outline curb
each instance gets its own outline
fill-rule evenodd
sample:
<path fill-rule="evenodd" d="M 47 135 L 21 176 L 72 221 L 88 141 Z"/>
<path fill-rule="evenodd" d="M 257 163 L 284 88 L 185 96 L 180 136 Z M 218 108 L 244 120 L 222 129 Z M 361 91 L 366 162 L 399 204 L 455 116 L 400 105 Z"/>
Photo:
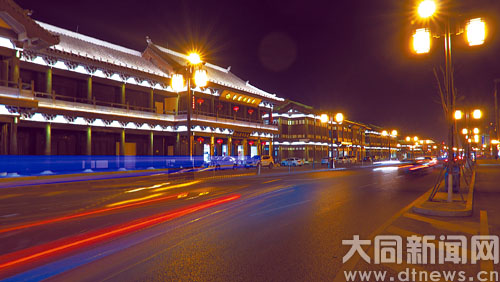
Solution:
<path fill-rule="evenodd" d="M 472 174 L 471 181 L 469 184 L 469 189 L 467 197 L 466 202 L 465 208 L 461 209 L 451 209 L 446 207 L 446 203 L 432 202 L 435 203 L 435 207 L 423 207 L 422 205 L 428 201 L 428 199 L 424 199 L 415 204 L 412 208 L 413 212 L 418 214 L 431 216 L 452 217 L 464 217 L 471 216 L 473 212 L 473 197 L 475 185 L 476 170 L 474 170 Z"/>

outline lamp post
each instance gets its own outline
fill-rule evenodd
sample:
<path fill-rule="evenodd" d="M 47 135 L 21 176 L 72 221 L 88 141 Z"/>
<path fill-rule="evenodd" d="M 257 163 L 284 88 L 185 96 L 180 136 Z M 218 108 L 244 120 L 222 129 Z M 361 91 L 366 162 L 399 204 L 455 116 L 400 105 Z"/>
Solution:
<path fill-rule="evenodd" d="M 474 109 L 473 111 L 468 111 L 470 110 L 465 111 L 465 125 L 466 127 L 462 129 L 462 133 L 465 137 L 465 141 L 466 145 L 465 151 L 467 155 L 467 159 L 469 160 L 471 156 L 470 155 L 470 139 L 471 141 L 470 135 L 471 137 L 472 133 L 476 140 L 478 138 L 476 137 L 479 133 L 479 128 L 475 128 L 471 131 L 470 125 L 471 115 L 473 120 L 478 120 L 482 118 L 482 111 L 478 109 Z M 464 113 L 460 110 L 456 110 L 454 114 L 455 122 L 462 119 L 464 115 Z"/>
<path fill-rule="evenodd" d="M 334 168 L 334 163 L 333 158 L 334 160 L 333 151 L 333 126 L 330 125 L 333 123 L 333 119 L 332 115 L 324 114 L 323 113 L 320 117 L 321 122 L 323 123 L 327 123 L 327 130 L 329 133 L 330 137 L 329 152 L 329 157 L 328 168 Z M 344 119 L 344 115 L 341 113 L 337 113 L 335 116 L 335 120 L 337 124 L 342 124 L 342 123 Z M 338 155 L 338 151 L 337 149 L 337 153 Z"/>
<path fill-rule="evenodd" d="M 200 87 L 204 87 L 208 84 L 208 79 L 207 72 L 201 67 L 205 64 L 203 63 L 198 53 L 190 53 L 187 57 L 187 64 L 179 68 L 176 73 L 172 75 L 171 83 L 172 89 L 176 92 L 180 92 L 184 90 L 184 76 L 186 76 L 187 96 L 187 111 L 186 115 L 187 121 L 187 127 L 188 147 L 189 155 L 191 162 L 193 159 L 193 145 L 191 127 L 191 119 L 192 111 L 195 107 L 195 103 L 192 92 L 191 87 L 192 82 L 193 78 L 196 86 Z"/>
<path fill-rule="evenodd" d="M 455 123 L 452 116 L 455 111 L 455 101 L 452 57 L 451 34 L 452 36 L 450 18 L 448 15 L 444 21 L 444 40 L 445 62 L 445 88 L 447 96 L 446 103 L 447 114 L 449 122 L 448 167 L 448 201 L 451 202 L 453 193 L 453 179 L 452 175 L 455 171 L 454 149 L 454 141 Z M 469 20 L 465 28 L 466 36 L 469 46 L 475 46 L 483 44 L 486 36 L 486 26 L 484 21 L 478 18 Z M 431 34 L 428 28 L 417 29 L 413 36 L 413 46 L 417 55 L 430 52 Z M 434 16 L 437 9 L 436 1 L 430 0 L 424 0 L 419 3 L 418 10 L 419 16 L 423 19 L 428 19 Z"/>

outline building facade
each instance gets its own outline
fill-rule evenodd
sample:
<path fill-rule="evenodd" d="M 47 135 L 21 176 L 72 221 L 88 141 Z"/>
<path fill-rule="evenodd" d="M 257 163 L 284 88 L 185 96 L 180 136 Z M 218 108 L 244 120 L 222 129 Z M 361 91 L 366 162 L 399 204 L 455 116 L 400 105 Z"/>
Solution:
<path fill-rule="evenodd" d="M 2 0 L 0 18 L 0 154 L 23 155 L 185 155 L 189 154 L 188 137 L 192 144 L 193 155 L 221 155 L 244 156 L 272 150 L 272 139 L 279 129 L 277 125 L 265 123 L 262 116 L 271 112 L 283 99 L 255 87 L 231 73 L 229 68 L 224 68 L 208 63 L 204 64 L 209 80 L 205 88 L 192 87 L 192 100 L 188 101 L 187 88 L 180 92 L 174 92 L 170 86 L 172 76 L 177 69 L 187 64 L 187 56 L 155 44 L 148 37 L 145 49 L 141 52 L 113 44 L 31 19 L 27 12 L 10 0 Z M 193 107 L 188 123 L 187 108 Z M 189 123 L 192 134 L 187 136 Z"/>
<path fill-rule="evenodd" d="M 280 132 L 274 136 L 274 149 L 273 156 L 278 161 L 293 157 L 301 158 L 308 162 L 320 162 L 322 158 L 330 157 L 347 159 L 349 162 L 360 161 L 368 157 L 374 160 L 389 158 L 389 150 L 394 158 L 399 150 L 397 137 L 383 136 L 381 128 L 349 120 L 345 120 L 341 123 L 334 122 L 331 117 L 335 114 L 317 110 L 312 107 L 293 101 L 287 100 L 273 111 L 272 116 L 268 115 L 264 116 L 266 123 L 277 125 Z M 325 122 L 321 121 L 321 114 L 327 114 L 330 118 Z"/>

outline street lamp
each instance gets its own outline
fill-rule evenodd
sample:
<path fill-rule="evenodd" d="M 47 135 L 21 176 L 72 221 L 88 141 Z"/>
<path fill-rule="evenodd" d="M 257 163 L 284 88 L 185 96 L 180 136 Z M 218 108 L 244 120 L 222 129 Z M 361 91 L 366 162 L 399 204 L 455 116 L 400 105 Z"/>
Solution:
<path fill-rule="evenodd" d="M 448 201 L 451 202 L 453 194 L 453 180 L 459 180 L 455 174 L 457 171 L 453 152 L 454 142 L 455 125 L 454 118 L 457 120 L 461 118 L 455 110 L 455 89 L 453 75 L 453 70 L 451 46 L 452 42 L 451 38 L 452 32 L 450 16 L 446 16 L 443 22 L 444 26 L 443 30 L 444 34 L 445 68 L 445 82 L 444 82 L 447 100 L 446 105 L 447 113 L 449 114 L 448 119 L 450 128 L 449 129 L 448 172 Z M 466 36 L 470 46 L 480 45 L 484 43 L 486 35 L 486 23 L 481 19 L 473 19 L 468 21 L 466 28 Z M 414 49 L 417 54 L 427 53 L 430 48 L 430 32 L 425 29 L 418 29 L 413 36 Z M 431 0 L 424 0 L 419 3 L 418 10 L 418 15 L 422 18 L 427 19 L 436 13 L 436 3 Z M 450 13 L 441 13 L 444 14 L 452 14 Z"/>
<path fill-rule="evenodd" d="M 181 66 L 177 71 L 177 73 L 173 74 L 171 80 L 171 86 L 174 91 L 178 93 L 184 91 L 185 86 L 184 85 L 184 76 L 186 76 L 187 83 L 187 125 L 188 147 L 190 159 L 192 162 L 193 150 L 193 145 L 191 129 L 191 114 L 195 104 L 193 99 L 191 88 L 193 78 L 196 86 L 201 87 L 205 87 L 208 82 L 208 76 L 206 70 L 202 69 L 202 67 L 204 64 L 201 59 L 199 54 L 195 53 L 190 53 L 187 57 L 187 63 L 185 66 Z"/>
<path fill-rule="evenodd" d="M 481 110 L 477 109 L 475 109 L 472 114 L 474 119 L 480 119 L 482 117 L 482 113 Z"/>
<path fill-rule="evenodd" d="M 481 45 L 484 43 L 486 36 L 486 25 L 483 19 L 479 18 L 475 18 L 468 21 L 466 28 L 466 35 L 469 46 L 474 46 Z"/>
<path fill-rule="evenodd" d="M 422 29 L 417 29 L 413 35 L 413 48 L 417 54 L 421 54 L 428 53 L 430 50 L 431 39 L 431 35 L 428 29 L 424 28 L 420 28 Z"/>
<path fill-rule="evenodd" d="M 436 4 L 434 1 L 430 0 L 423 0 L 425 1 L 421 1 L 418 7 L 418 13 L 421 18 L 428 18 L 432 16 L 435 13 L 436 9 Z"/>

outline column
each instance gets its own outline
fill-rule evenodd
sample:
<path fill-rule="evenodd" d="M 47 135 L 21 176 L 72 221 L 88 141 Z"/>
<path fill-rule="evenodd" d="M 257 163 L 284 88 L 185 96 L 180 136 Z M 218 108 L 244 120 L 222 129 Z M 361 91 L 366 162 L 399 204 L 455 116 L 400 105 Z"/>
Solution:
<path fill-rule="evenodd" d="M 248 150 L 247 146 L 248 148 L 247 138 L 244 138 L 242 143 L 243 147 L 243 155 L 245 158 L 248 154 Z"/>
<path fill-rule="evenodd" d="M 149 141 L 148 154 L 151 156 L 153 156 L 154 152 L 154 132 L 152 131 L 150 131 L 149 137 Z"/>
<path fill-rule="evenodd" d="M 45 155 L 51 155 L 51 124 L 49 123 L 46 124 L 45 147 Z"/>
<path fill-rule="evenodd" d="M 150 89 L 149 98 L 149 108 L 152 110 L 150 111 L 154 111 L 154 92 L 152 88 Z"/>
<path fill-rule="evenodd" d="M 19 58 L 15 57 L 12 58 L 13 63 L 12 70 L 12 80 L 16 83 L 18 83 L 20 75 L 19 62 Z"/>
<path fill-rule="evenodd" d="M 91 126 L 89 126 L 87 127 L 86 144 L 86 155 L 90 156 L 92 153 L 92 131 Z"/>
<path fill-rule="evenodd" d="M 269 152 L 270 156 L 272 156 L 274 159 L 273 144 L 272 140 L 269 140 L 269 150 L 270 154 Z"/>
<path fill-rule="evenodd" d="M 120 156 L 124 156 L 125 154 L 125 129 L 123 129 L 121 130 L 120 139 L 120 148 L 119 152 Z"/>
<path fill-rule="evenodd" d="M 232 137 L 228 137 L 227 148 L 227 155 L 230 156 L 232 155 Z"/>
<path fill-rule="evenodd" d="M 13 121 L 11 125 L 10 142 L 10 154 L 13 155 L 17 155 L 18 151 L 17 144 L 17 131 L 18 117 L 14 117 Z"/>
<path fill-rule="evenodd" d="M 262 155 L 262 147 L 261 140 L 262 139 L 258 138 L 257 143 L 257 148 L 258 152 L 257 153 L 258 155 Z"/>
<path fill-rule="evenodd" d="M 188 142 L 188 149 L 187 154 L 189 157 L 191 151 L 192 153 L 193 151 L 192 155 L 194 155 L 194 147 L 193 149 L 194 143 L 194 135 L 190 134 L 192 135 L 189 136 L 190 142 Z"/>
<path fill-rule="evenodd" d="M 214 151 L 215 146 L 214 148 L 215 144 L 215 138 L 212 134 L 210 141 L 210 156 L 214 156 L 215 150 Z"/>
<path fill-rule="evenodd" d="M 179 156 L 181 155 L 181 142 L 180 133 L 177 133 L 176 136 L 175 150 L 174 155 Z"/>
<path fill-rule="evenodd" d="M 52 94 L 52 69 L 49 67 L 46 71 L 46 93 Z"/>
<path fill-rule="evenodd" d="M 9 61 L 7 60 L 3 60 L 2 63 L 2 68 L 1 75 L 2 85 L 7 86 L 8 86 L 9 76 Z"/>
<path fill-rule="evenodd" d="M 92 97 L 92 76 L 89 76 L 87 79 L 87 99 L 90 103 L 91 102 L 93 98 Z"/>
<path fill-rule="evenodd" d="M 126 104 L 125 84 L 124 82 L 121 86 L 121 92 L 120 99 L 120 103 L 124 105 Z"/>

